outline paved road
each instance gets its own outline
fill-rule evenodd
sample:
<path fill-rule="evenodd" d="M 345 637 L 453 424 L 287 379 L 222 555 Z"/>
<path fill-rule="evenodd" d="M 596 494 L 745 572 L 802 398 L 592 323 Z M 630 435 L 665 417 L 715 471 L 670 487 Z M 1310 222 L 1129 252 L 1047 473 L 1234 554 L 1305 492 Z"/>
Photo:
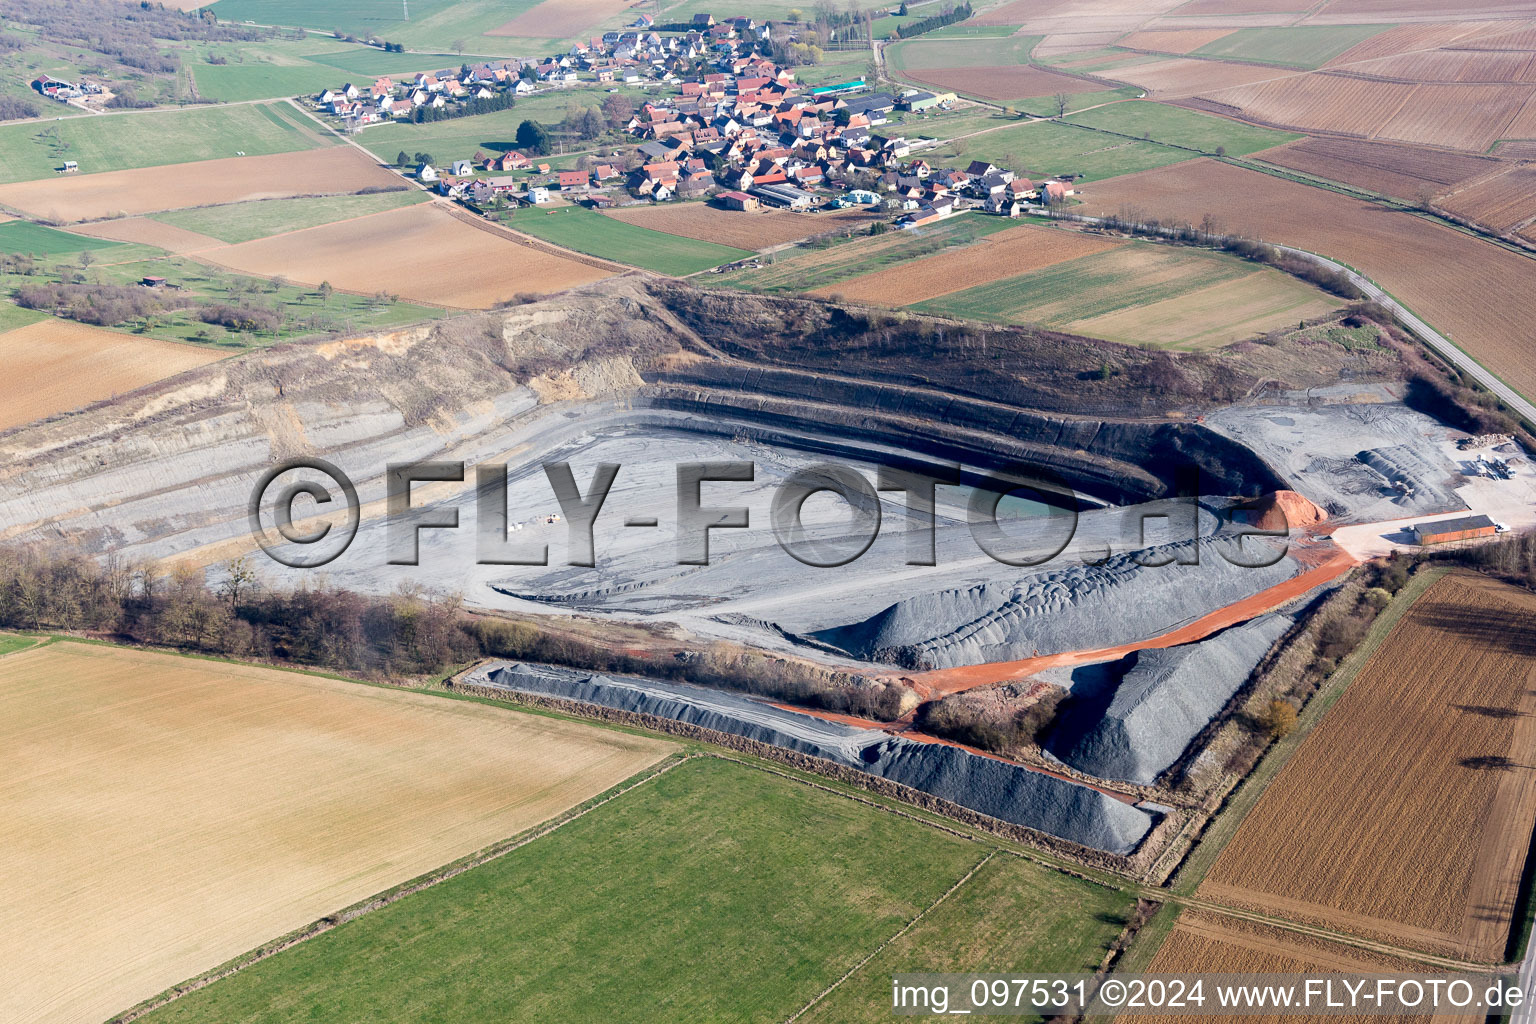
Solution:
<path fill-rule="evenodd" d="M 1371 280 L 1340 263 L 1307 251 L 1277 244 L 1275 248 L 1306 258 L 1313 262 L 1344 273 L 1371 300 L 1389 309 L 1423 341 L 1450 362 L 1495 394 L 1530 424 L 1536 425 L 1536 406 L 1483 367 L 1453 343 L 1400 304 Z M 1476 301 L 1475 297 L 1467 297 L 1467 301 Z"/>
<path fill-rule="evenodd" d="M 1373 281 L 1344 264 L 1309 251 L 1269 242 L 1275 248 L 1301 257 L 1332 270 L 1342 272 L 1371 300 L 1390 310 L 1416 335 L 1434 350 L 1501 399 L 1506 405 L 1531 426 L 1536 427 L 1536 406 L 1478 363 L 1470 356 L 1402 305 Z M 1075 216 L 1076 221 L 1097 225 L 1102 223 L 1101 217 Z M 1468 297 L 1466 301 L 1476 301 L 1475 297 Z"/>
<path fill-rule="evenodd" d="M 1520 986 L 1524 993 L 1524 1003 L 1512 1010 L 1509 1019 L 1509 1024 L 1536 1024 L 1536 1008 L 1533 1004 L 1536 1000 L 1536 926 L 1533 926 L 1533 932 L 1528 942 L 1525 957 L 1520 966 L 1518 975 Z"/>

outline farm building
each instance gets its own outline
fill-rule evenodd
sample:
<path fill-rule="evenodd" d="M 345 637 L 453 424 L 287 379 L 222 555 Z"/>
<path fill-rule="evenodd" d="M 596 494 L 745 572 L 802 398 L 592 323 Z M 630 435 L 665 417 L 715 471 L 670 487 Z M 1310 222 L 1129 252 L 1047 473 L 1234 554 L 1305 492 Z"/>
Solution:
<path fill-rule="evenodd" d="M 1494 522 L 1487 515 L 1477 515 L 1426 523 L 1417 524 L 1412 528 L 1418 544 L 1425 545 L 1492 536 L 1497 532 Z"/>
<path fill-rule="evenodd" d="M 760 205 L 757 198 L 740 191 L 728 191 L 719 194 L 717 198 L 721 204 L 730 209 L 750 212 L 758 210 Z"/>
<path fill-rule="evenodd" d="M 749 192 L 763 202 L 793 210 L 810 208 L 813 198 L 811 194 L 788 184 L 770 183 L 753 187 Z"/>

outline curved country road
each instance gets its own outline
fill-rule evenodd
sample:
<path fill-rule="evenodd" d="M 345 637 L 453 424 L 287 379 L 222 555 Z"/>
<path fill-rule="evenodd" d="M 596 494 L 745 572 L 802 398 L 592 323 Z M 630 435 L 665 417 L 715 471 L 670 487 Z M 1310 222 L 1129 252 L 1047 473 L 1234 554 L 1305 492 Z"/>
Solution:
<path fill-rule="evenodd" d="M 1368 278 L 1345 265 L 1311 252 L 1288 246 L 1271 243 L 1277 249 L 1300 256 L 1320 265 L 1343 273 L 1371 300 L 1389 309 L 1422 340 L 1443 357 L 1492 392 L 1529 424 L 1536 426 L 1536 406 L 1419 318 Z"/>
<path fill-rule="evenodd" d="M 1501 399 L 1506 405 L 1531 426 L 1536 428 L 1536 405 L 1485 368 L 1469 355 L 1401 304 L 1372 280 L 1344 264 L 1304 249 L 1268 242 L 1274 248 L 1301 257 L 1330 270 L 1341 272 L 1370 300 L 1388 309 L 1428 346 Z M 1103 218 L 1069 214 L 1070 220 L 1101 226 Z"/>

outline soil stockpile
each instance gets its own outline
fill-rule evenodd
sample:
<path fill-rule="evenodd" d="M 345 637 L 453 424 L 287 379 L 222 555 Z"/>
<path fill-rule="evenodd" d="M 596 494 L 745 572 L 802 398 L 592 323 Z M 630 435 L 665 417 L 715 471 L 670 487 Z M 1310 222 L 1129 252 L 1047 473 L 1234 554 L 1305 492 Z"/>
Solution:
<path fill-rule="evenodd" d="M 700 687 L 628 677 L 592 675 L 569 669 L 501 662 L 475 672 L 468 683 L 577 701 L 662 717 L 771 744 L 854 767 L 1004 821 L 1026 826 L 1089 847 L 1119 854 L 1131 853 L 1156 820 L 1152 814 L 1087 786 L 944 744 L 919 742 L 804 715 L 751 698 Z"/>
<path fill-rule="evenodd" d="M 1292 623 L 1283 615 L 1266 615 L 1198 642 L 1171 648 L 1139 651 L 1108 668 L 1111 679 L 1120 670 L 1120 678 L 1065 706 L 1045 748 L 1068 765 L 1094 776 L 1149 784 L 1176 761 L 1190 743 L 1242 685 L 1259 662 Z"/>

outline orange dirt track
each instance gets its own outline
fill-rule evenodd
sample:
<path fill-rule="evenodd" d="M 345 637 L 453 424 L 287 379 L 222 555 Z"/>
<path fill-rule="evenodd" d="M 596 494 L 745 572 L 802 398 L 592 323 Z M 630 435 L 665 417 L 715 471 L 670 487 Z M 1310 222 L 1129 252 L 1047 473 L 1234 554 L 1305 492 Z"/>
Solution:
<path fill-rule="evenodd" d="M 1220 630 L 1245 621 L 1271 610 L 1342 574 L 1355 564 L 1355 560 L 1342 549 L 1292 547 L 1292 552 L 1299 560 L 1316 562 L 1313 567 L 1288 580 L 1205 616 L 1183 627 L 1150 639 L 1107 648 L 1068 652 L 1020 660 L 917 672 L 909 676 L 920 694 L 931 696 L 960 692 L 968 689 L 1027 677 L 1048 668 L 1082 664 L 1120 657 L 1138 650 L 1167 648 L 1200 640 Z"/>

